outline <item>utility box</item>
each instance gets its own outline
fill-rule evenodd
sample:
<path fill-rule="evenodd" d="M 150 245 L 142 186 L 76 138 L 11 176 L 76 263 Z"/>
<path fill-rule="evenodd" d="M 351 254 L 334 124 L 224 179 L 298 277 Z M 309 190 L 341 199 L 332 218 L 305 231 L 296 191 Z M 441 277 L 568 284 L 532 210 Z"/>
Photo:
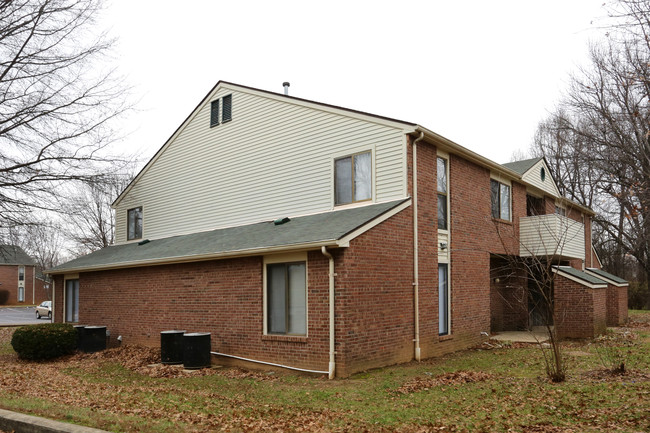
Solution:
<path fill-rule="evenodd" d="M 167 365 L 182 364 L 184 357 L 184 338 L 185 330 L 170 330 L 161 332 L 161 360 L 162 364 Z"/>
<path fill-rule="evenodd" d="M 211 355 L 210 351 L 211 345 L 211 333 L 189 333 L 183 335 L 183 364 L 185 369 L 196 369 L 211 367 Z"/>

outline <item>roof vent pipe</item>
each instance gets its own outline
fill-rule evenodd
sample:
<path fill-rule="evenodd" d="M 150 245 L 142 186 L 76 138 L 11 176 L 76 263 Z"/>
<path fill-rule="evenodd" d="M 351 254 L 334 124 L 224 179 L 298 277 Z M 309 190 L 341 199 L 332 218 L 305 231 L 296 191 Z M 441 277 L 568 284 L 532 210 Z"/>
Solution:
<path fill-rule="evenodd" d="M 284 95 L 289 95 L 289 91 L 290 83 L 285 81 L 286 82 L 283 82 L 284 91 Z"/>

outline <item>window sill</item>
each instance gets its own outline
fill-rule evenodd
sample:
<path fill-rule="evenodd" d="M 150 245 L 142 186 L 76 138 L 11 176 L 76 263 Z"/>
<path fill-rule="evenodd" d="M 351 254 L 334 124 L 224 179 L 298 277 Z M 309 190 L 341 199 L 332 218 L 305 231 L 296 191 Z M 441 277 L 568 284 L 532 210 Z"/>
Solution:
<path fill-rule="evenodd" d="M 493 217 L 492 220 L 493 222 L 500 223 L 508 225 L 513 225 L 513 222 L 510 220 L 505 220 Z"/>
<path fill-rule="evenodd" d="M 278 341 L 282 342 L 301 343 L 307 343 L 307 336 L 281 335 L 262 335 L 262 341 Z"/>
<path fill-rule="evenodd" d="M 449 335 L 449 334 L 447 335 L 440 335 L 439 338 L 439 342 L 441 342 L 448 341 L 453 339 L 453 335 Z"/>

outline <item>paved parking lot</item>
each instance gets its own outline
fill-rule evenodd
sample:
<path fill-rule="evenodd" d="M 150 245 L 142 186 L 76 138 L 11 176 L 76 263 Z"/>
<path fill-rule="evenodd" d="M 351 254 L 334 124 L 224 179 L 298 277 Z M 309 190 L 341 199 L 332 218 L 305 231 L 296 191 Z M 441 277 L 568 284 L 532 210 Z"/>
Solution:
<path fill-rule="evenodd" d="M 9 326 L 44 323 L 48 323 L 51 321 L 46 318 L 36 319 L 35 314 L 35 307 L 0 307 L 0 326 Z"/>

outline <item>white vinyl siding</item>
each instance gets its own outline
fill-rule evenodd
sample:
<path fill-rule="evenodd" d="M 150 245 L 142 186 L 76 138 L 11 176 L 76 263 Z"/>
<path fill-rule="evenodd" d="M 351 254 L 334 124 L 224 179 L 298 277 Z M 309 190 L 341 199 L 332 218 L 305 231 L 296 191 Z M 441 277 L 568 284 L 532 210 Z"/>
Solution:
<path fill-rule="evenodd" d="M 542 159 L 523 174 L 522 179 L 526 182 L 541 190 L 554 197 L 560 197 L 559 191 L 548 168 Z M 542 181 L 541 168 L 544 168 L 545 175 Z"/>
<path fill-rule="evenodd" d="M 520 253 L 521 257 L 540 256 L 560 256 L 585 260 L 585 232 L 583 224 L 558 214 L 548 214 L 520 218 Z"/>
<path fill-rule="evenodd" d="M 341 112 L 309 107 L 302 104 L 273 98 L 235 88 L 222 87 L 212 94 L 186 126 L 179 131 L 174 139 L 156 158 L 116 206 L 116 238 L 119 243 L 126 240 L 126 210 L 138 206 L 146 208 L 143 238 L 153 239 L 269 220 L 284 217 L 331 210 L 334 206 L 333 161 L 335 157 L 356 152 L 360 148 L 373 149 L 373 203 L 404 198 L 404 129 L 347 115 Z M 210 129 L 210 101 L 232 93 L 233 120 Z"/>

